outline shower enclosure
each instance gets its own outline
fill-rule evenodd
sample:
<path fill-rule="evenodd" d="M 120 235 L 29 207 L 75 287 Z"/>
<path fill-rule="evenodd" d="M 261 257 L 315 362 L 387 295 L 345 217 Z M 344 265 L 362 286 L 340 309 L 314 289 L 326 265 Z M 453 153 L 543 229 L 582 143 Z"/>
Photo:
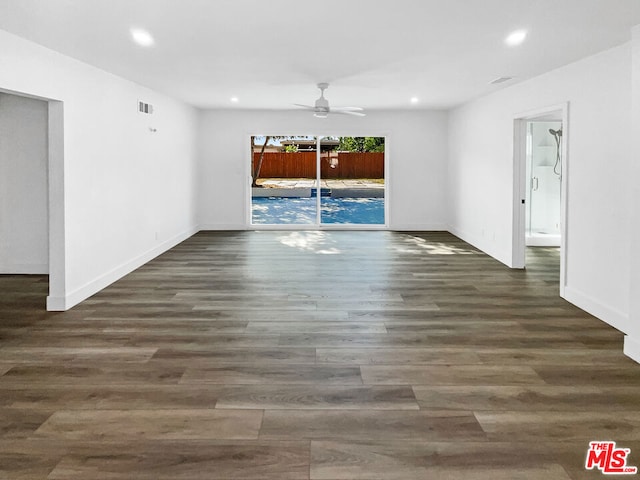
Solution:
<path fill-rule="evenodd" d="M 529 121 L 527 125 L 526 161 L 528 185 L 526 203 L 528 207 L 526 213 L 526 246 L 560 246 L 561 234 L 560 224 L 561 214 L 561 186 L 562 164 L 561 152 L 562 132 L 562 123 L 558 121 Z"/>

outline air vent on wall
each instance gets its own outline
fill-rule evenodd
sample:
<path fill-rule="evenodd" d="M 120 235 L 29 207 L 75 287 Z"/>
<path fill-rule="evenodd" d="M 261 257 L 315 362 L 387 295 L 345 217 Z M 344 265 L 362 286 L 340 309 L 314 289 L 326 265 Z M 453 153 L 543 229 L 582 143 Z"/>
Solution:
<path fill-rule="evenodd" d="M 513 77 L 510 77 L 506 76 L 504 77 L 500 77 L 490 82 L 490 84 L 500 84 L 508 81 L 513 79 Z"/>
<path fill-rule="evenodd" d="M 151 114 L 153 113 L 153 105 L 139 101 L 138 102 L 138 110 L 140 113 Z"/>

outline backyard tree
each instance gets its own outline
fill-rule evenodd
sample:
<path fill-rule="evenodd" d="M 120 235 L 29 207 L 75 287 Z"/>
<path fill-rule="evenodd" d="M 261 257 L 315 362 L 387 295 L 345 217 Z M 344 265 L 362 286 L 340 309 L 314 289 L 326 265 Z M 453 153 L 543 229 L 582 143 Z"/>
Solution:
<path fill-rule="evenodd" d="M 365 152 L 365 137 L 340 137 L 338 149 L 341 151 L 356 152 Z"/>
<path fill-rule="evenodd" d="M 384 137 L 340 137 L 338 149 L 342 151 L 355 152 L 384 152 Z"/>
<path fill-rule="evenodd" d="M 385 137 L 365 137 L 365 152 L 385 152 Z"/>
<path fill-rule="evenodd" d="M 283 136 L 264 136 L 265 139 L 260 151 L 260 156 L 257 164 L 252 172 L 252 187 L 259 187 L 257 183 L 264 158 L 265 150 L 270 140 L 274 139 L 284 139 L 289 137 Z M 252 135 L 251 140 L 251 154 L 252 166 L 253 164 L 253 157 L 255 146 L 255 141 L 256 137 Z"/>

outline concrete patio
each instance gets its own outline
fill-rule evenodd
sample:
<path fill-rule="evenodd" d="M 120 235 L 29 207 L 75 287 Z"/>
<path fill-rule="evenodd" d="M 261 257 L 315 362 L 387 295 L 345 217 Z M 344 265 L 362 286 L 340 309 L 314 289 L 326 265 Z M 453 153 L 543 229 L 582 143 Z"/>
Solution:
<path fill-rule="evenodd" d="M 362 189 L 367 188 L 384 190 L 384 179 L 321 179 L 321 188 L 338 189 Z M 257 183 L 264 188 L 312 188 L 316 187 L 316 180 L 307 178 L 294 179 L 272 178 L 266 178 L 262 179 L 258 179 Z"/>
<path fill-rule="evenodd" d="M 322 195 L 330 196 L 336 198 L 350 197 L 355 198 L 385 198 L 384 179 L 324 179 L 320 181 L 322 191 L 327 190 Z M 298 198 L 298 197 L 307 198 L 312 196 L 317 184 L 316 180 L 306 178 L 296 179 L 264 178 L 266 179 L 259 179 L 257 183 L 262 186 L 257 188 L 252 188 L 252 198 L 267 197 Z"/>

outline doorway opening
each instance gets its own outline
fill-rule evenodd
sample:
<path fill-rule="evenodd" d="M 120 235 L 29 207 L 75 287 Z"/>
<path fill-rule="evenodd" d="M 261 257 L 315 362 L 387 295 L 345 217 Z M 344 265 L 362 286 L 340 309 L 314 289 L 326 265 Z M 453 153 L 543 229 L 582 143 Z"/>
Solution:
<path fill-rule="evenodd" d="M 562 104 L 518 115 L 514 122 L 514 176 L 513 267 L 518 268 L 533 267 L 540 256 L 559 258 L 560 294 L 563 295 L 566 282 L 566 264 L 567 198 L 566 191 L 568 168 L 567 156 L 568 132 L 568 104 Z"/>
<path fill-rule="evenodd" d="M 562 120 L 527 120 L 526 155 L 526 225 L 525 238 L 526 246 L 559 247 L 561 238 L 560 221 L 561 195 L 562 157 L 561 151 L 562 137 Z"/>
<path fill-rule="evenodd" d="M 0 274 L 26 274 L 49 275 L 48 204 L 48 110 L 47 101 L 0 92 L 0 190 L 2 194 L 0 200 Z"/>
<path fill-rule="evenodd" d="M 64 125 L 63 102 L 15 91 L 0 89 L 0 120 L 3 137 L 0 141 L 0 157 L 1 183 L 8 182 L 0 188 L 0 206 L 3 225 L 10 230 L 0 232 L 0 273 L 48 275 L 48 295 L 46 299 L 46 309 L 55 311 L 67 309 L 65 284 L 64 203 Z"/>
<path fill-rule="evenodd" d="M 255 136 L 251 137 L 251 192 L 248 224 L 252 226 L 262 228 L 362 228 L 373 229 L 386 228 L 387 220 L 385 169 L 385 137 L 364 137 L 285 135 Z"/>

